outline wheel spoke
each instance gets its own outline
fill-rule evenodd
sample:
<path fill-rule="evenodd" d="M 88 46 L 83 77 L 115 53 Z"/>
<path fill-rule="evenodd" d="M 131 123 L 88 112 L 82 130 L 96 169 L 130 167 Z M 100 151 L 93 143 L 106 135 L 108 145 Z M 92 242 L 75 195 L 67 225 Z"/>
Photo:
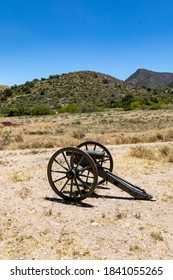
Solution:
<path fill-rule="evenodd" d="M 51 170 L 51 172 L 56 173 L 66 174 L 66 171 L 55 170 Z"/>
<path fill-rule="evenodd" d="M 102 159 L 100 160 L 99 161 L 98 159 L 97 164 L 100 164 L 102 167 L 104 163 L 109 162 L 109 159 Z"/>
<path fill-rule="evenodd" d="M 104 158 L 103 161 L 104 162 L 110 161 L 111 160 L 107 157 L 108 158 Z"/>
<path fill-rule="evenodd" d="M 88 146 L 89 145 L 85 144 L 86 150 L 88 150 Z"/>
<path fill-rule="evenodd" d="M 84 158 L 84 157 L 83 155 L 77 164 L 76 167 L 78 167 L 83 160 Z"/>
<path fill-rule="evenodd" d="M 80 177 L 86 177 L 84 178 L 94 179 L 94 176 L 84 175 L 86 174 L 80 174 Z"/>
<path fill-rule="evenodd" d="M 62 152 L 63 156 L 68 167 L 70 170 L 70 166 L 66 156 L 64 152 Z"/>
<path fill-rule="evenodd" d="M 71 179 L 70 190 L 70 197 L 72 197 L 73 185 L 73 179 Z"/>
<path fill-rule="evenodd" d="M 76 179 L 75 180 L 76 185 L 81 197 L 82 197 L 82 193 L 80 189 L 79 185 Z"/>
<path fill-rule="evenodd" d="M 68 168 L 66 167 L 62 164 L 56 159 L 54 159 L 54 161 L 66 170 L 68 171 Z"/>
<path fill-rule="evenodd" d="M 71 154 L 71 158 L 70 162 L 71 164 L 71 168 L 74 168 L 74 151 L 72 149 Z"/>
<path fill-rule="evenodd" d="M 80 177 L 77 177 L 77 178 L 84 186 L 86 188 L 90 190 L 91 189 L 89 185 L 87 185 L 87 183 L 83 181 Z"/>
<path fill-rule="evenodd" d="M 86 182 L 88 182 L 89 176 L 89 169 L 87 172 L 87 177 Z"/>
<path fill-rule="evenodd" d="M 67 177 L 65 176 L 62 177 L 53 181 L 53 183 L 55 183 L 59 181 L 64 179 L 65 178 Z"/>
<path fill-rule="evenodd" d="M 96 146 L 97 146 L 95 143 L 93 150 L 94 152 L 96 150 Z"/>
<path fill-rule="evenodd" d="M 67 184 L 68 184 L 69 180 L 68 178 L 67 180 L 61 189 L 60 191 L 61 193 Z"/>

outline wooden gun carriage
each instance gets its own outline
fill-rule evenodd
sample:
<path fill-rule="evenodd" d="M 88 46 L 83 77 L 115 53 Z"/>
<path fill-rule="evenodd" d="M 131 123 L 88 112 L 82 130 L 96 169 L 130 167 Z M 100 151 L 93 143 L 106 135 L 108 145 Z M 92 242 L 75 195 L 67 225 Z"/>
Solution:
<path fill-rule="evenodd" d="M 102 184 L 105 182 L 109 182 L 132 196 L 137 199 L 148 200 L 152 200 L 152 195 L 148 194 L 145 190 L 132 184 L 112 173 L 113 167 L 113 162 L 112 155 L 106 147 L 99 143 L 93 141 L 89 141 L 80 144 L 76 147 L 66 147 L 59 150 L 54 153 L 50 159 L 48 164 L 47 171 L 48 178 L 50 185 L 56 194 L 66 200 L 75 201 L 80 201 L 92 195 L 92 194 L 97 186 Z"/>

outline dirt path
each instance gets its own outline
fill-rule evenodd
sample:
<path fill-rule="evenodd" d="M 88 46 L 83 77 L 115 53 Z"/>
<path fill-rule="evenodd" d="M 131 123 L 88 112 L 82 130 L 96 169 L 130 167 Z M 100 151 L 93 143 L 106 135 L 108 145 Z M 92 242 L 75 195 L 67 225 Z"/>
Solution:
<path fill-rule="evenodd" d="M 157 161 L 133 158 L 128 155 L 131 145 L 107 146 L 113 155 L 114 161 L 114 173 L 131 182 L 141 187 L 154 196 L 154 201 L 137 201 L 124 192 L 109 184 L 105 185 L 105 189 L 97 189 L 95 194 L 78 205 L 67 203 L 56 196 L 48 184 L 46 172 L 48 160 L 56 149 L 32 150 L 0 151 L 0 186 L 1 190 L 0 201 L 0 259 L 7 259 L 173 259 L 173 163 L 161 163 Z"/>

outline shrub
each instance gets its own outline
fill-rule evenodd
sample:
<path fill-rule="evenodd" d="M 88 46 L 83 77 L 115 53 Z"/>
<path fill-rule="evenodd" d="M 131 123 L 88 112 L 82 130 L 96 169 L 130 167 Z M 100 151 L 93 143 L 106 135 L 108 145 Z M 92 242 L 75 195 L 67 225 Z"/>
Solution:
<path fill-rule="evenodd" d="M 147 105 L 147 101 L 144 99 L 140 99 L 138 100 L 132 101 L 130 105 L 133 109 L 139 109 L 137 108 L 141 109 L 145 109 Z"/>
<path fill-rule="evenodd" d="M 52 112 L 49 107 L 48 107 L 44 105 L 37 105 L 33 107 L 32 107 L 30 111 L 30 115 L 34 116 L 41 115 L 47 115 L 52 114 Z"/>
<path fill-rule="evenodd" d="M 10 130 L 2 132 L 0 132 L 0 150 L 3 150 L 5 146 L 9 144 L 11 141 L 12 137 L 12 133 L 11 128 Z"/>
<path fill-rule="evenodd" d="M 99 111 L 99 109 L 95 104 L 87 102 L 88 103 L 81 103 L 79 107 L 79 112 L 84 113 L 88 113 L 95 112 Z"/>
<path fill-rule="evenodd" d="M 173 163 L 173 146 L 171 145 L 164 145 L 158 148 L 161 159 L 164 159 L 168 162 Z"/>
<path fill-rule="evenodd" d="M 81 130 L 74 130 L 73 133 L 73 137 L 76 139 L 81 139 L 85 137 L 85 133 Z"/>
<path fill-rule="evenodd" d="M 151 232 L 151 236 L 153 240 L 154 239 L 156 241 L 163 241 L 164 239 L 161 234 L 161 232 Z"/>
<path fill-rule="evenodd" d="M 10 97 L 12 96 L 12 90 L 9 88 L 6 89 L 1 93 L 0 98 L 1 101 L 5 101 Z"/>
<path fill-rule="evenodd" d="M 10 117 L 15 116 L 28 115 L 27 109 L 26 111 L 23 107 L 10 108 L 12 107 L 5 107 L 7 108 L 3 108 L 2 113 L 4 116 Z"/>
<path fill-rule="evenodd" d="M 77 105 L 75 104 L 69 104 L 67 105 L 62 107 L 57 111 L 60 113 L 67 113 L 65 112 L 72 113 L 76 113 L 79 109 Z"/>
<path fill-rule="evenodd" d="M 125 104 L 131 105 L 130 104 L 133 98 L 132 95 L 128 94 L 130 95 L 126 95 L 126 96 L 122 98 L 122 103 Z"/>
<path fill-rule="evenodd" d="M 151 111 L 152 110 L 156 110 L 160 109 L 161 105 L 160 103 L 152 103 L 150 106 Z"/>
<path fill-rule="evenodd" d="M 122 108 L 126 111 L 138 109 L 145 109 L 150 108 L 148 109 L 155 110 L 160 109 L 161 105 L 165 103 L 164 102 L 158 101 L 156 98 L 152 97 L 151 100 L 149 100 L 146 98 L 134 98 L 130 95 L 126 95 L 128 96 L 123 97 L 121 102 L 119 102 L 113 107 L 118 107 Z"/>

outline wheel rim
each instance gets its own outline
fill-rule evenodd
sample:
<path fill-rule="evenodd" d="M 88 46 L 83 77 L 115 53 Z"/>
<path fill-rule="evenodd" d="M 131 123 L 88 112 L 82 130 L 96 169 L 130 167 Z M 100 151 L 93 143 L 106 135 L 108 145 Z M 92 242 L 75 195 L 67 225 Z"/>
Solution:
<path fill-rule="evenodd" d="M 88 142 L 84 142 L 78 145 L 77 148 L 81 148 L 80 149 L 85 151 L 89 150 L 99 152 L 104 152 L 105 154 L 105 155 L 104 159 L 101 159 L 95 160 L 96 165 L 98 164 L 102 166 L 104 169 L 109 171 L 112 172 L 113 168 L 113 159 L 111 154 L 107 148 L 103 145 L 97 142 L 93 141 L 86 141 Z M 101 184 L 103 184 L 106 180 L 107 179 L 102 179 L 98 181 L 98 185 Z"/>
<path fill-rule="evenodd" d="M 47 173 L 49 182 L 54 192 L 64 199 L 72 201 L 78 201 L 84 199 L 92 194 L 97 185 L 98 174 L 96 166 L 92 158 L 88 154 L 81 150 L 77 148 L 71 147 L 67 147 L 62 149 L 61 149 L 54 153 L 50 159 L 48 164 Z"/>

